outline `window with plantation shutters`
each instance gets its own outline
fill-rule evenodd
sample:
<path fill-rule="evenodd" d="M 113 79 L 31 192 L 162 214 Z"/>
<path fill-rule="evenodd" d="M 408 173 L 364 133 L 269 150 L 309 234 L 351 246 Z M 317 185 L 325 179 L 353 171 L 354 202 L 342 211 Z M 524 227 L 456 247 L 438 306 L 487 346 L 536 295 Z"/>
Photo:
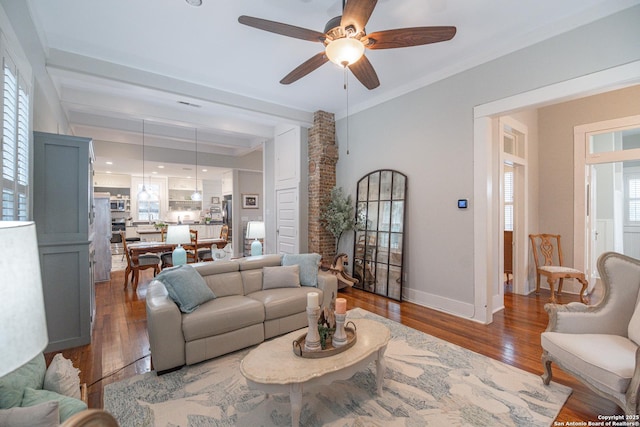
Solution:
<path fill-rule="evenodd" d="M 29 131 L 30 127 L 29 122 L 30 103 L 29 92 L 17 68 L 6 52 L 3 56 L 2 91 L 3 95 L 2 104 L 2 220 L 27 220 L 29 215 Z"/>
<path fill-rule="evenodd" d="M 514 175 L 513 171 L 508 171 L 504 173 L 504 230 L 509 231 L 513 231 L 514 205 Z"/>

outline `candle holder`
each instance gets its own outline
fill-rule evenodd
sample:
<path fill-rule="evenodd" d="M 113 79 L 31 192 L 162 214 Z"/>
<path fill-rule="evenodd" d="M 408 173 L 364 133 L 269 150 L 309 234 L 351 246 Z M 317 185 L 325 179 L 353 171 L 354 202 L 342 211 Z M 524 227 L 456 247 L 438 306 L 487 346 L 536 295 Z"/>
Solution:
<path fill-rule="evenodd" d="M 314 307 L 307 307 L 308 326 L 308 330 L 304 346 L 305 351 L 316 351 L 321 350 L 321 345 L 319 333 L 318 328 L 318 320 L 320 313 L 320 306 Z"/>
<path fill-rule="evenodd" d="M 347 343 L 347 335 L 344 328 L 345 322 L 346 314 L 341 314 L 335 313 L 336 324 L 336 328 L 332 339 L 332 343 L 334 347 L 341 347 Z"/>

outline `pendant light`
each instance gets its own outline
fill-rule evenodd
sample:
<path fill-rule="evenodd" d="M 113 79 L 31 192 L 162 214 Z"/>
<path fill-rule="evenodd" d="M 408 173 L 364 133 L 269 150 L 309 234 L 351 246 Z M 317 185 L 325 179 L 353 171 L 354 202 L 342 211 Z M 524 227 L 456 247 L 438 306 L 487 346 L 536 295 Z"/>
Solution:
<path fill-rule="evenodd" d="M 144 167 L 145 163 L 145 122 L 143 118 L 142 125 L 142 164 L 143 168 L 142 173 L 142 182 L 143 180 L 142 190 L 138 194 L 138 200 L 144 201 L 148 201 L 151 195 L 147 192 L 145 184 L 145 171 Z"/>
<path fill-rule="evenodd" d="M 202 195 L 198 190 L 198 164 L 197 160 L 198 154 L 198 148 L 197 127 L 195 130 L 195 191 L 192 193 L 191 198 L 192 201 L 201 201 L 202 199 Z"/>

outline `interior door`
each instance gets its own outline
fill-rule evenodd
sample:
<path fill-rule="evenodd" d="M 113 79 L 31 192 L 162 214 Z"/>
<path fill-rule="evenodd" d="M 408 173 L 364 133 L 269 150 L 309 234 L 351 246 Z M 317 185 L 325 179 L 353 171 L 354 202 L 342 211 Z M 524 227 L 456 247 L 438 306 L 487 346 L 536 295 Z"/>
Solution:
<path fill-rule="evenodd" d="M 276 252 L 282 254 L 295 254 L 299 252 L 297 233 L 298 215 L 297 192 L 297 188 L 288 188 L 276 190 Z"/>

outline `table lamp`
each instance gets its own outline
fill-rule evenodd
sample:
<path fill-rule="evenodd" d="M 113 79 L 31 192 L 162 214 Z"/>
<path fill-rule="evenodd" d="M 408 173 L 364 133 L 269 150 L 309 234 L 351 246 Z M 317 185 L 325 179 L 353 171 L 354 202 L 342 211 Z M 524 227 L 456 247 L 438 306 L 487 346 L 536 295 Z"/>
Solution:
<path fill-rule="evenodd" d="M 172 264 L 175 266 L 186 264 L 186 250 L 180 245 L 192 242 L 189 227 L 189 225 L 168 225 L 167 232 L 166 243 L 173 244 L 177 244 L 177 245 L 172 254 Z"/>
<path fill-rule="evenodd" d="M 0 377 L 22 366 L 44 350 L 48 342 L 47 328 L 38 248 L 35 222 L 0 221 L 0 276 L 2 280 L 3 295 L 0 299 L 0 355 Z"/>
<path fill-rule="evenodd" d="M 251 256 L 255 256 L 262 255 L 262 243 L 257 239 L 263 239 L 265 236 L 265 229 L 264 222 L 260 221 L 249 221 L 247 224 L 247 228 L 246 239 L 254 239 L 251 245 Z"/>

